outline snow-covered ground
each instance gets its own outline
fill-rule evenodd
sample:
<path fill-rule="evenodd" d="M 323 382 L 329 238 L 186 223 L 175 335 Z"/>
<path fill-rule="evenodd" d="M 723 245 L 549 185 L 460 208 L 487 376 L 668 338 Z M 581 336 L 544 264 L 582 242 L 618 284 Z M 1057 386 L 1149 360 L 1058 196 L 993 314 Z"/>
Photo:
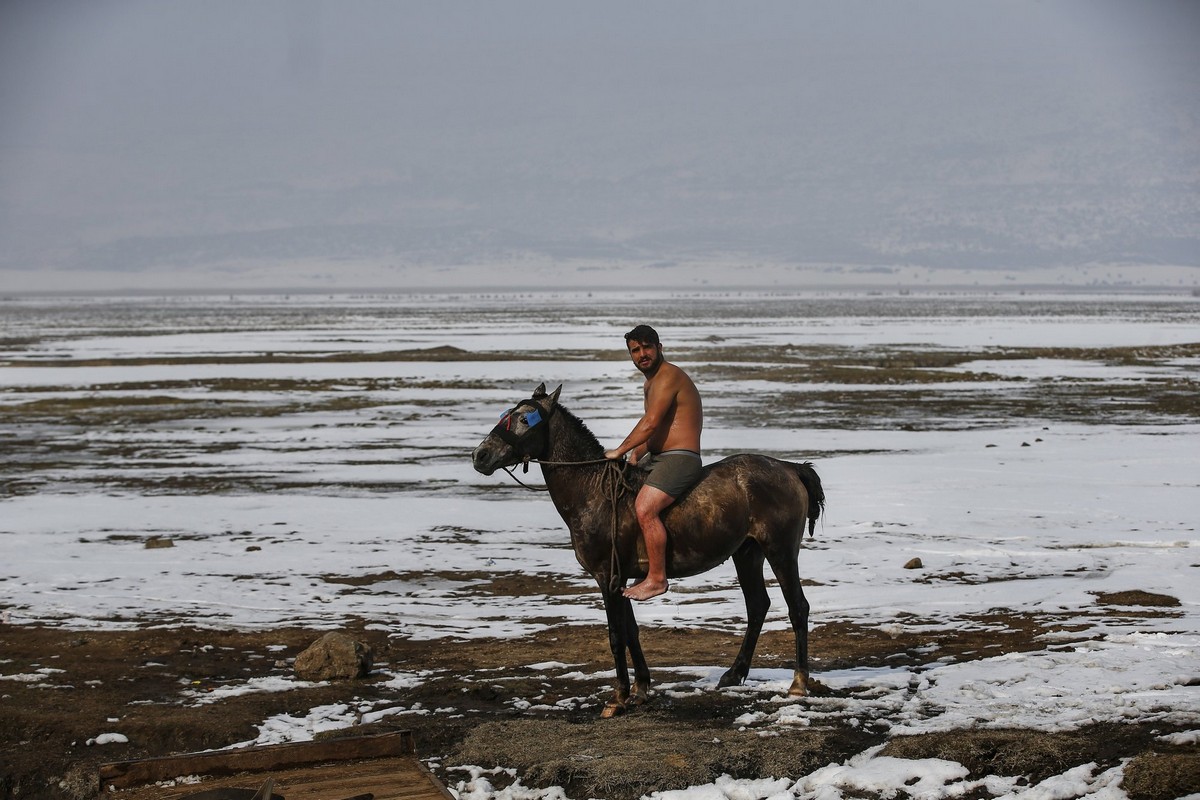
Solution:
<path fill-rule="evenodd" d="M 1188 298 L 925 298 L 870 302 L 853 298 L 662 298 L 637 304 L 614 297 L 519 298 L 241 298 L 219 314 L 215 299 L 18 301 L 0 307 L 0 405 L 10 412 L 47 402 L 168 396 L 181 403 L 283 404 L 298 399 L 290 381 L 319 383 L 305 398 L 344 395 L 356 404 L 217 418 L 199 416 L 85 429 L 35 416 L 29 425 L 9 413 L 0 434 L 7 442 L 41 442 L 42 463 L 4 468 L 8 488 L 0 502 L 0 602 L 6 622 L 103 627 L 154 619 L 214 626 L 328 625 L 359 615 L 416 639 L 494 636 L 497 617 L 510 635 L 536 635 L 548 618 L 595 624 L 601 615 L 598 597 L 563 605 L 546 596 L 494 597 L 464 591 L 481 571 L 542 573 L 587 586 L 549 501 L 472 471 L 468 455 L 500 413 L 542 381 L 564 384 L 562 399 L 604 441 L 620 440 L 639 413 L 638 377 L 626 361 L 583 355 L 621 349 L 623 332 L 642 320 L 657 324 L 667 348 L 702 353 L 706 347 L 836 344 L 865 348 L 980 348 L 980 360 L 952 368 L 1033 382 L 1069 380 L 1108 385 L 1163 381 L 1196 389 L 1199 363 L 1187 357 L 1133 365 L 1073 357 L 990 360 L 987 348 L 1159 346 L 1200 341 L 1200 303 Z M 1071 644 L 959 663 L 949 659 L 919 668 L 840 670 L 819 675 L 839 696 L 786 703 L 743 720 L 749 726 L 820 725 L 824 720 L 871 719 L 903 734 L 985 726 L 1061 730 L 1101 721 L 1159 721 L 1200 731 L 1200 426 L 1195 417 L 1121 424 L 1022 418 L 918 431 L 877 424 L 853 429 L 740 427 L 736 408 L 757 392 L 812 391 L 815 386 L 729 381 L 701 387 L 711 412 L 704 445 L 716 452 L 762 449 L 817 459 L 828 498 L 827 514 L 800 558 L 815 626 L 837 620 L 900 631 L 973 625 L 992 610 L 1044 613 L 1076 625 Z M 870 751 L 807 776 L 716 783 L 662 795 L 673 800 L 860 796 L 956 797 L 981 788 L 958 763 L 888 758 Z M 743 604 L 729 564 L 639 608 L 642 624 L 739 628 Z M 178 357 L 397 351 L 444 345 L 478 354 L 528 352 L 531 358 L 271 363 L 171 362 Z M 1031 788 L 994 775 L 985 789 L 1017 797 L 1121 797 L 1120 771 L 1080 768 Z M 424 710 L 325 708 L 300 718 L 264 720 L 260 741 L 287 741 L 372 713 L 420 713 Z M 1096 614 L 1098 594 L 1135 590 L 1174 597 L 1180 605 L 1146 617 Z M 480 772 L 455 787 L 462 798 L 552 798 L 556 792 L 513 786 L 499 790 Z M 785 690 L 791 673 L 754 669 L 744 691 Z M 715 687 L 719 665 L 702 664 L 675 692 Z M 225 480 L 236 489 L 211 492 L 168 488 L 188 476 Z M 329 577 L 390 574 L 387 578 L 351 588 Z M 61 360 L 114 358 L 141 361 L 73 366 Z M 774 602 L 768 627 L 786 627 L 782 602 Z M 918 579 L 902 566 L 915 556 L 924 563 Z M 998 379 L 987 391 L 1010 392 L 1013 383 Z M 560 677 L 574 666 L 537 665 Z M 538 360 L 569 349 L 572 358 Z M 155 536 L 172 547 L 146 547 Z"/>

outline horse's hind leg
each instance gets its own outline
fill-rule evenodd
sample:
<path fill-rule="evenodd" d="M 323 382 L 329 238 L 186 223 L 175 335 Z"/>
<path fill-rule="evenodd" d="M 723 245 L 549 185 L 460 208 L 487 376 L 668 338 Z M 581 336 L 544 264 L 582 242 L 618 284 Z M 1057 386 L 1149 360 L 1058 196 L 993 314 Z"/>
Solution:
<path fill-rule="evenodd" d="M 756 542 L 748 539 L 732 556 L 747 608 L 747 629 L 739 652 L 731 668 L 724 673 L 718 683 L 719 687 L 739 685 L 746 679 L 757 643 L 770 603 L 763 574 L 764 553 Z"/>
<path fill-rule="evenodd" d="M 769 553 L 767 556 L 788 606 L 790 621 L 794 632 L 796 645 L 796 661 L 793 681 L 787 694 L 794 696 L 808 695 L 809 681 L 808 652 L 808 626 L 809 604 L 804 595 L 798 568 L 796 551 L 784 553 Z"/>

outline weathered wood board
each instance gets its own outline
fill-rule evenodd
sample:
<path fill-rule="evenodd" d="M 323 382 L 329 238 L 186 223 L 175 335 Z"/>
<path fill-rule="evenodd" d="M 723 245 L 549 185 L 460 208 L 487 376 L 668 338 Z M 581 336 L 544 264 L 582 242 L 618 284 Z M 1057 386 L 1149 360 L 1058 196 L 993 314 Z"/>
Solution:
<path fill-rule="evenodd" d="M 214 751 L 106 764 L 99 769 L 102 796 L 125 800 L 179 800 L 203 792 L 232 788 L 259 790 L 269 777 L 274 783 L 273 793 L 289 800 L 345 800 L 371 794 L 374 800 L 452 800 L 452 796 L 416 757 L 412 736 L 408 731 L 371 736 L 342 738 L 313 742 Z"/>

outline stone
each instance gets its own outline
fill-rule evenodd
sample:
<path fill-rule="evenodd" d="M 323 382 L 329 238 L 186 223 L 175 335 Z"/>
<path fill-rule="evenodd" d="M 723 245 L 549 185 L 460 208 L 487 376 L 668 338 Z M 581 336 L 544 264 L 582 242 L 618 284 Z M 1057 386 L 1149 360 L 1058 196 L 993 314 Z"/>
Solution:
<path fill-rule="evenodd" d="M 922 569 L 924 565 L 920 558 L 914 557 L 904 564 L 904 569 L 912 570 L 915 569 Z"/>
<path fill-rule="evenodd" d="M 319 681 L 338 679 L 354 679 L 366 677 L 370 672 L 373 662 L 373 652 L 371 647 L 344 634 L 336 632 L 330 632 L 313 643 L 296 658 L 294 668 L 296 676 L 302 680 Z"/>

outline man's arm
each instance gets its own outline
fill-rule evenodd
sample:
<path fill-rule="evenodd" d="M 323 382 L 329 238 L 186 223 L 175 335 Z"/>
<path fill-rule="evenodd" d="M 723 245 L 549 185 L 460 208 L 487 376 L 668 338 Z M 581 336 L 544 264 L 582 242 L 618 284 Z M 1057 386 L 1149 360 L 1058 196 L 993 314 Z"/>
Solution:
<path fill-rule="evenodd" d="M 611 459 L 618 459 L 631 452 L 635 453 L 635 458 L 646 451 L 645 445 L 654 434 L 662 417 L 652 416 L 648 411 L 635 426 L 633 430 L 617 448 L 606 451 L 605 457 Z"/>
<path fill-rule="evenodd" d="M 659 429 L 668 416 L 678 391 L 679 382 L 674 371 L 666 374 L 661 374 L 651 383 L 646 396 L 646 410 L 642 417 L 631 432 L 617 448 L 606 451 L 605 458 L 618 459 L 632 451 L 636 457 L 644 454 L 646 450 L 644 446 Z"/>

